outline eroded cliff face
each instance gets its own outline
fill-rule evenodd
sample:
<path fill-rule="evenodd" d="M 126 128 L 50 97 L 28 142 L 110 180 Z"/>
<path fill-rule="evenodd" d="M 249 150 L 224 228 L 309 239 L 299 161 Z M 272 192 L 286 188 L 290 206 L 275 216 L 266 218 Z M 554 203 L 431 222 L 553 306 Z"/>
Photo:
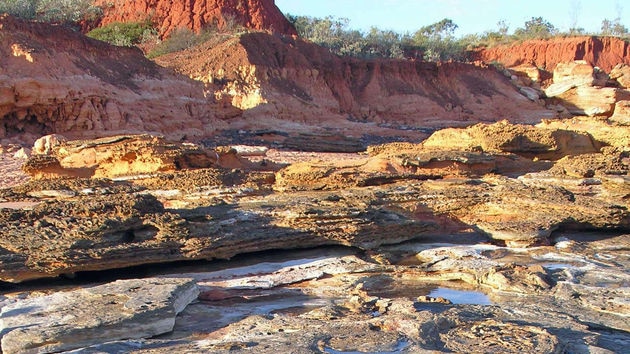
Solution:
<path fill-rule="evenodd" d="M 482 60 L 486 62 L 496 61 L 510 67 L 525 64 L 531 64 L 549 71 L 553 71 L 557 64 L 563 62 L 571 62 L 575 60 L 583 60 L 593 66 L 598 67 L 608 73 L 614 66 L 621 63 L 630 64 L 630 50 L 627 42 L 621 39 L 613 37 L 586 37 L 555 38 L 551 40 L 533 40 L 515 44 L 488 48 L 472 53 L 476 60 Z"/>
<path fill-rule="evenodd" d="M 141 51 L 136 48 L 116 47 L 86 37 L 81 34 L 65 28 L 41 23 L 29 23 L 4 15 L 0 20 L 0 138 L 16 137 L 24 141 L 29 141 L 48 133 L 62 133 L 69 137 L 96 137 L 128 132 L 155 132 L 165 134 L 174 139 L 181 139 L 184 135 L 195 136 L 206 135 L 217 127 L 214 117 L 213 99 L 205 96 L 203 85 L 159 66 L 145 58 Z"/>
<path fill-rule="evenodd" d="M 345 136 L 383 135 L 419 138 L 427 136 L 427 131 L 446 126 L 464 126 L 483 121 L 490 122 L 505 119 L 519 123 L 537 123 L 556 114 L 522 95 L 507 78 L 492 68 L 460 63 L 432 63 L 392 60 L 365 60 L 337 57 L 326 49 L 294 37 L 255 32 L 238 35 L 218 45 L 205 44 L 158 58 L 158 64 L 176 69 L 180 74 L 147 60 L 138 49 L 111 46 L 58 26 L 20 21 L 4 16 L 0 21 L 2 36 L 0 40 L 1 63 L 0 106 L 0 138 L 19 137 L 21 141 L 30 143 L 42 135 L 56 133 L 72 138 L 86 138 L 145 132 L 163 134 L 172 139 L 192 139 L 210 136 L 220 130 L 252 130 L 270 129 L 293 133 L 327 132 L 331 129 Z"/>
<path fill-rule="evenodd" d="M 296 38 L 275 36 L 264 33 L 249 33 L 234 38 L 214 47 L 200 46 L 158 58 L 157 62 L 205 83 L 217 86 L 217 100 L 229 100 L 235 106 L 244 110 L 243 118 L 271 117 L 298 122 L 320 122 L 334 120 L 336 124 L 346 125 L 349 121 L 374 124 L 430 128 L 453 125 L 465 125 L 479 121 L 494 121 L 505 118 L 518 122 L 533 122 L 552 117 L 552 113 L 523 96 L 503 75 L 488 67 L 461 63 L 434 63 L 394 60 L 364 60 L 340 57 L 332 54 L 326 49 Z"/>
<path fill-rule="evenodd" d="M 113 1 L 99 0 L 95 2 L 104 7 L 104 16 L 101 21 L 101 26 L 114 22 L 125 22 L 150 20 L 158 27 L 158 31 L 161 37 L 167 36 L 174 30 L 181 28 L 187 28 L 199 32 L 202 28 L 212 25 L 217 25 L 220 29 L 234 22 L 248 28 L 259 30 L 263 30 L 290 35 L 298 34 L 295 29 L 276 6 L 273 0 L 198 0 L 188 1 L 180 0 L 176 1 L 168 0 L 149 0 L 131 1 L 119 0 Z"/>

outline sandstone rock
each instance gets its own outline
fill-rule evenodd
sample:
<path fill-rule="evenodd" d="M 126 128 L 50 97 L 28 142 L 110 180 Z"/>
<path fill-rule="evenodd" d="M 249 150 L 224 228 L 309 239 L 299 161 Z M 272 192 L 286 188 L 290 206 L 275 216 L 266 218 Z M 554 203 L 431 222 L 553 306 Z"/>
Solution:
<path fill-rule="evenodd" d="M 21 159 L 25 160 L 28 159 L 31 153 L 31 150 L 28 148 L 21 148 L 13 154 L 13 157 L 17 159 Z"/>
<path fill-rule="evenodd" d="M 94 344 L 129 338 L 146 338 L 171 331 L 175 323 L 175 316 L 182 311 L 189 303 L 197 298 L 199 291 L 195 283 L 191 279 L 177 278 L 150 278 L 148 279 L 120 280 L 112 283 L 99 286 L 27 299 L 2 307 L 0 314 L 0 327 L 2 351 L 6 353 L 21 353 L 28 352 L 49 353 L 85 347 Z"/>
<path fill-rule="evenodd" d="M 587 86 L 589 87 L 595 85 L 595 73 L 594 68 L 583 60 L 557 64 L 553 72 L 553 83 L 545 89 L 545 95 L 548 97 L 556 97 L 576 87 Z"/>
<path fill-rule="evenodd" d="M 595 72 L 593 67 L 584 60 L 577 60 L 570 62 L 561 62 L 556 65 L 553 71 L 553 82 L 556 83 L 569 82 L 574 84 L 574 87 L 581 86 L 592 86 L 595 78 Z"/>
<path fill-rule="evenodd" d="M 184 209 L 166 209 L 153 195 L 133 193 L 129 185 L 109 185 L 107 194 L 82 194 L 37 205 L 31 210 L 14 210 L 0 209 L 0 222 L 4 235 L 0 242 L 0 257 L 3 269 L 0 280 L 18 282 L 32 278 L 47 277 L 84 270 L 100 270 L 169 261 L 222 258 L 229 258 L 238 254 L 268 249 L 330 245 L 345 245 L 368 249 L 387 243 L 396 243 L 415 238 L 434 230 L 436 226 L 433 221 L 417 220 L 409 213 L 384 204 L 369 205 L 376 196 L 368 190 L 364 199 L 337 197 L 337 193 L 316 195 L 310 193 L 272 194 L 263 202 L 255 195 L 227 195 L 223 197 L 205 193 L 201 187 L 193 194 L 186 194 Z M 85 181 L 71 188 L 82 190 L 101 181 Z M 54 181 L 57 190 L 67 181 Z M 238 200 L 238 208 L 234 203 L 233 197 Z M 62 215 L 73 215 L 70 219 Z"/>
<path fill-rule="evenodd" d="M 630 126 L 630 100 L 622 100 L 616 102 L 613 115 L 608 119 L 612 122 L 619 125 L 626 126 Z"/>
<path fill-rule="evenodd" d="M 56 147 L 66 142 L 67 140 L 66 138 L 60 135 L 56 134 L 50 134 L 52 135 L 47 135 L 40 138 L 36 140 L 31 151 L 35 154 L 45 154 L 43 155 L 49 154 L 54 151 Z"/>
<path fill-rule="evenodd" d="M 436 132 L 423 142 L 423 146 L 428 149 L 449 149 L 470 150 L 479 149 L 483 151 L 512 153 L 528 157 L 537 157 L 543 159 L 557 159 L 566 155 L 573 155 L 598 151 L 596 145 L 590 136 L 583 133 L 579 134 L 571 131 L 539 129 L 530 126 L 509 124 L 506 120 L 493 124 L 479 124 L 463 129 L 454 128 L 444 129 Z"/>
<path fill-rule="evenodd" d="M 111 46 L 104 42 L 89 39 L 77 32 L 61 26 L 23 21 L 3 15 L 0 19 L 0 66 L 4 69 L 0 75 L 0 120 L 4 137 L 31 144 L 44 134 L 62 134 L 70 139 L 99 137 L 118 134 L 156 132 L 176 140 L 186 136 L 190 139 L 210 133 L 219 126 L 214 114 L 213 98 L 206 97 L 204 85 L 159 66 L 145 58 L 137 48 Z M 32 63 L 21 56 L 14 56 L 12 46 L 16 42 L 30 52 Z"/>
<path fill-rule="evenodd" d="M 482 321 L 462 324 L 450 330 L 441 336 L 442 340 L 446 342 L 446 348 L 455 352 L 492 352 L 515 353 L 536 351 L 543 353 L 558 353 L 560 349 L 557 337 L 551 334 L 545 329 L 534 326 L 519 326 L 518 324 L 502 323 L 490 319 Z M 510 340 L 503 340 L 509 336 Z M 488 333 L 491 333 L 490 338 L 489 338 Z"/>
<path fill-rule="evenodd" d="M 546 129 L 557 129 L 577 132 L 583 134 L 589 134 L 598 142 L 608 145 L 623 148 L 630 146 L 630 126 L 616 124 L 616 122 L 611 120 L 599 117 L 573 117 L 575 118 L 560 120 L 545 120 L 536 126 Z"/>
<path fill-rule="evenodd" d="M 214 24 L 221 28 L 238 25 L 257 30 L 267 30 L 277 33 L 288 35 L 297 35 L 296 31 L 272 0 L 239 1 L 227 0 L 164 1 L 146 0 L 130 2 L 122 0 L 115 1 L 100 1 L 96 3 L 104 6 L 104 15 L 100 22 L 101 26 L 116 22 L 138 22 L 149 20 L 157 27 L 160 37 L 167 37 L 170 33 L 179 28 L 187 28 L 199 32 L 208 26 Z"/>
<path fill-rule="evenodd" d="M 593 87 L 581 86 L 565 92 L 557 96 L 561 100 L 563 105 L 574 115 L 582 115 L 593 116 L 600 115 L 609 116 L 613 114 L 616 102 L 630 98 L 627 91 L 615 88 L 603 87 Z"/>
<path fill-rule="evenodd" d="M 497 158 L 483 153 L 455 151 L 424 151 L 421 146 L 417 145 L 413 148 L 397 150 L 394 143 L 394 151 L 387 151 L 385 146 L 380 154 L 370 158 L 355 161 L 337 162 L 314 161 L 293 164 L 277 172 L 274 187 L 278 190 L 309 190 L 316 189 L 333 190 L 342 187 L 371 186 L 392 183 L 401 180 L 421 180 L 460 176 L 481 176 L 497 169 Z"/>
<path fill-rule="evenodd" d="M 326 49 L 299 39 L 279 38 L 260 33 L 248 33 L 213 47 L 201 45 L 183 52 L 161 56 L 155 60 L 162 65 L 173 68 L 189 76 L 217 86 L 216 96 L 231 101 L 232 105 L 241 107 L 248 126 L 260 126 L 265 123 L 267 129 L 276 129 L 281 123 L 284 131 L 303 133 L 305 125 L 315 126 L 308 133 L 333 130 L 343 135 L 358 138 L 364 134 L 379 131 L 376 135 L 382 135 L 386 127 L 411 127 L 403 133 L 413 136 L 423 134 L 422 128 L 441 127 L 451 124 L 469 124 L 470 120 L 495 120 L 506 117 L 519 122 L 532 122 L 537 117 L 552 117 L 553 113 L 526 99 L 512 85 L 508 79 L 495 70 L 486 67 L 460 63 L 430 63 L 418 61 L 362 60 L 334 56 Z M 447 87 L 460 89 L 457 99 L 448 93 Z M 225 60 L 225 52 L 233 53 L 229 61 Z M 242 102 L 252 103 L 245 107 Z"/>
<path fill-rule="evenodd" d="M 630 88 L 630 66 L 624 63 L 620 63 L 611 70 L 609 76 L 611 77 L 609 78 L 617 81 L 621 87 L 626 88 Z"/>
<path fill-rule="evenodd" d="M 193 144 L 176 144 L 166 141 L 161 137 L 146 135 L 128 135 L 89 140 L 58 142 L 48 152 L 48 156 L 35 156 L 24 165 L 24 170 L 35 178 L 47 178 L 63 176 L 108 178 L 137 175 L 150 174 L 160 171 L 164 172 L 190 168 L 201 168 L 213 166 L 217 163 L 218 155 Z M 37 146 L 44 144 L 40 139 Z"/>
<path fill-rule="evenodd" d="M 531 64 L 522 64 L 520 65 L 511 67 L 508 69 L 510 73 L 512 73 L 520 77 L 527 77 L 531 83 L 528 84 L 536 83 L 540 83 L 546 79 L 544 71 L 535 66 Z"/>

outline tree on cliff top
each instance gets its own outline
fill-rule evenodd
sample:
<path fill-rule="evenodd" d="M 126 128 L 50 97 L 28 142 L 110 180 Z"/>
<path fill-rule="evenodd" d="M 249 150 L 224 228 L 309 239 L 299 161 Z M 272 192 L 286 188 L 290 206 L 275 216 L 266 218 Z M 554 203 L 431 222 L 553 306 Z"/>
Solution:
<path fill-rule="evenodd" d="M 525 22 L 525 28 L 517 28 L 514 33 L 515 37 L 522 39 L 530 39 L 545 38 L 549 38 L 560 33 L 550 22 L 541 17 L 532 17 L 531 19 Z"/>
<path fill-rule="evenodd" d="M 20 18 L 47 22 L 66 23 L 75 23 L 87 19 L 92 19 L 102 14 L 102 9 L 93 5 L 91 0 L 2 0 L 0 3 L 0 13 L 7 13 Z"/>

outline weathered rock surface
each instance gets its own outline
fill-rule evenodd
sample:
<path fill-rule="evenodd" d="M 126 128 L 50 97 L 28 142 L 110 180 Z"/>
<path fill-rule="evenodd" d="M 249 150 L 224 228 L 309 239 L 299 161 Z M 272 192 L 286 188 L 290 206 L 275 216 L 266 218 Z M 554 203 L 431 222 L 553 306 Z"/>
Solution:
<path fill-rule="evenodd" d="M 218 165 L 220 157 L 218 153 L 207 150 L 192 144 L 177 144 L 166 141 L 161 137 L 146 135 L 123 135 L 85 141 L 80 140 L 76 141 L 59 142 L 44 149 L 45 154 L 35 154 L 23 165 L 23 170 L 34 178 L 52 178 L 61 176 L 87 178 L 112 178 L 139 175 L 153 174 L 157 172 L 166 172 L 184 169 L 205 168 Z M 42 144 L 47 144 L 38 139 L 35 144 L 34 151 L 40 152 Z M 52 137 L 46 142 L 50 145 L 50 141 L 56 140 Z"/>
<path fill-rule="evenodd" d="M 545 90 L 545 95 L 548 97 L 553 97 L 558 96 L 571 89 L 576 87 L 585 86 L 589 87 L 595 85 L 595 75 L 594 68 L 583 60 L 566 63 L 558 63 L 553 71 L 553 84 L 549 85 Z"/>
<path fill-rule="evenodd" d="M 609 76 L 611 77 L 609 78 L 617 81 L 621 87 L 626 88 L 630 88 L 630 66 L 626 64 L 618 64 L 611 70 Z"/>
<path fill-rule="evenodd" d="M 326 49 L 297 38 L 260 32 L 241 33 L 219 44 L 206 43 L 190 49 L 156 58 L 160 65 L 174 68 L 188 78 L 163 68 L 148 60 L 136 49 L 111 46 L 58 26 L 20 21 L 4 16 L 0 21 L 3 35 L 0 44 L 2 84 L 0 88 L 0 138 L 30 143 L 45 134 L 60 134 L 71 140 L 134 133 L 162 134 L 173 140 L 198 140 L 228 128 L 235 130 L 282 130 L 297 136 L 304 133 L 348 136 L 357 139 L 364 136 L 403 137 L 417 140 L 426 136 L 431 129 L 453 125 L 464 126 L 481 120 L 490 121 L 507 118 L 514 122 L 537 123 L 543 118 L 553 118 L 555 113 L 526 98 L 506 77 L 487 67 L 460 63 L 431 63 L 397 60 L 362 60 L 335 56 Z"/>
<path fill-rule="evenodd" d="M 557 159 L 567 155 L 576 155 L 598 151 L 598 143 L 589 135 L 585 133 L 577 133 L 573 131 L 556 129 L 541 129 L 525 125 L 513 125 L 506 121 L 502 121 L 494 124 L 478 124 L 464 129 L 458 128 L 443 129 L 431 135 L 422 145 L 426 148 L 437 150 L 443 149 L 474 150 L 493 152 L 511 153 L 527 157 L 537 157 L 541 159 Z"/>
<path fill-rule="evenodd" d="M 165 37 L 175 30 L 185 28 L 198 32 L 209 26 L 215 25 L 221 28 L 234 25 L 241 25 L 247 28 L 262 30 L 268 30 L 272 32 L 289 35 L 297 35 L 296 31 L 275 4 L 274 0 L 250 0 L 246 1 L 228 0 L 198 0 L 190 1 L 178 0 L 174 1 L 154 0 L 145 0 L 129 2 L 124 0 L 108 1 L 95 1 L 104 8 L 104 16 L 100 21 L 100 25 L 105 25 L 115 22 L 140 22 L 149 20 L 156 26 L 161 37 Z"/>
<path fill-rule="evenodd" d="M 213 99 L 205 97 L 203 85 L 159 66 L 145 58 L 138 48 L 116 47 L 86 37 L 79 33 L 62 26 L 27 22 L 5 15 L 0 18 L 0 123 L 0 139 L 9 138 L 29 143 L 45 134 L 58 133 L 70 138 L 93 138 L 117 134 L 138 133 L 161 133 L 172 139 L 178 140 L 186 136 L 190 138 L 207 135 L 221 126 L 215 116 Z"/>
<path fill-rule="evenodd" d="M 563 105 L 574 115 L 598 116 L 612 116 L 616 102 L 630 99 L 630 91 L 608 87 L 595 87 L 582 86 L 569 90 L 557 96 L 561 101 Z"/>
<path fill-rule="evenodd" d="M 233 257 L 237 254 L 278 248 L 344 245 L 368 249 L 421 237 L 450 234 L 492 240 L 514 246 L 549 243 L 553 231 L 575 229 L 606 230 L 627 229 L 630 225 L 627 197 L 628 159 L 627 147 L 597 149 L 590 135 L 564 130 L 555 130 L 513 125 L 503 122 L 490 125 L 477 125 L 467 129 L 450 129 L 436 133 L 421 145 L 395 143 L 372 149 L 371 156 L 343 161 L 317 161 L 292 164 L 274 174 L 267 164 L 243 164 L 238 171 L 218 167 L 166 173 L 127 182 L 114 182 L 98 179 L 56 180 L 35 182 L 3 191 L 0 197 L 9 202 L 40 202 L 27 209 L 0 209 L 2 280 L 13 282 L 86 270 L 98 270 L 169 261 Z M 140 150 L 134 144 L 145 140 L 125 139 L 107 140 L 106 151 Z M 532 157 L 559 159 L 554 161 L 532 161 Z M 92 165 L 92 159 L 75 159 Z M 80 146 L 99 145 L 86 142 Z"/>
<path fill-rule="evenodd" d="M 159 172 L 150 177 L 115 182 L 105 179 L 46 179 L 0 191 L 0 198 L 15 207 L 0 209 L 0 278 L 10 282 L 75 273 L 78 280 L 91 276 L 82 271 L 123 268 L 145 264 L 142 275 L 193 279 L 200 291 L 199 300 L 178 314 L 173 331 L 152 339 L 149 333 L 136 339 L 98 340 L 75 352 L 274 352 L 395 352 L 452 351 L 547 352 L 622 352 L 628 342 L 628 249 L 630 174 L 627 128 L 605 119 L 585 118 L 547 122 L 538 127 L 500 123 L 439 131 L 424 143 L 392 143 L 372 147 L 364 154 L 321 154 L 317 160 L 296 162 L 295 157 L 315 154 L 290 155 L 292 164 L 272 155 L 270 148 L 215 148 L 221 159 L 230 160 L 238 169 L 215 167 Z M 28 283 L 0 285 L 10 291 L 0 296 L 0 308 L 9 309 L 23 302 L 29 291 Z M 152 141 L 129 137 L 108 142 L 107 150 L 121 151 L 124 145 Z M 158 265 L 175 260 L 202 260 L 233 257 L 233 261 Z M 51 145 L 54 155 L 65 146 L 92 146 L 69 141 Z M 69 318 L 72 312 L 59 311 L 59 318 Z M 175 152 L 184 147 L 170 143 Z"/>
<path fill-rule="evenodd" d="M 622 124 L 617 124 L 616 120 L 621 120 L 626 119 L 623 110 L 614 118 L 602 118 L 576 117 L 568 119 L 556 120 L 545 120 L 536 126 L 541 128 L 555 130 L 564 130 L 576 132 L 583 134 L 589 134 L 597 141 L 615 147 L 626 149 L 630 146 L 630 131 L 628 125 Z M 621 106 L 623 109 L 623 102 Z"/>
<path fill-rule="evenodd" d="M 94 344 L 126 339 L 148 338 L 171 331 L 175 323 L 175 316 L 182 311 L 192 301 L 197 299 L 199 291 L 192 279 L 176 278 L 150 278 L 133 280 L 120 280 L 109 284 L 72 291 L 58 292 L 51 295 L 29 298 L 4 306 L 0 311 L 0 325 L 1 347 L 3 353 L 50 353 L 86 347 Z"/>
<path fill-rule="evenodd" d="M 613 115 L 608 119 L 618 125 L 626 126 L 630 125 L 630 100 L 621 100 L 616 102 L 614 111 Z"/>
<path fill-rule="evenodd" d="M 84 270 L 109 269 L 142 264 L 191 259 L 229 258 L 240 253 L 290 247 L 310 247 L 339 244 L 369 249 L 384 243 L 395 243 L 418 237 L 436 227 L 431 221 L 417 220 L 387 203 L 370 203 L 376 196 L 369 191 L 361 201 L 343 197 L 338 199 L 328 193 L 312 193 L 260 196 L 245 192 L 238 198 L 238 205 L 225 202 L 234 199 L 234 195 L 216 195 L 210 190 L 187 194 L 173 194 L 185 198 L 178 203 L 179 209 L 167 209 L 151 194 L 135 192 L 130 186 L 120 185 L 98 186 L 98 183 L 84 182 L 86 187 L 67 185 L 62 189 L 77 188 L 76 195 L 37 205 L 31 210 L 0 209 L 3 231 L 0 248 L 3 267 L 1 276 L 3 281 L 16 281 Z M 72 222 L 62 215 L 74 215 Z M 382 233 L 386 228 L 390 234 Z"/>
<path fill-rule="evenodd" d="M 496 61 L 508 67 L 517 66 L 523 64 L 531 64 L 552 72 L 558 63 L 564 63 L 576 60 L 583 60 L 594 67 L 598 67 L 606 72 L 610 72 L 616 65 L 621 63 L 630 64 L 630 50 L 628 44 L 622 39 L 614 37 L 568 37 L 564 38 L 555 38 L 548 40 L 532 40 L 514 44 L 482 49 L 474 54 L 475 59 L 491 62 Z"/>
<path fill-rule="evenodd" d="M 546 117 L 552 117 L 553 113 L 530 101 L 511 85 L 508 78 L 486 67 L 460 63 L 431 63 L 416 61 L 386 60 L 364 60 L 334 56 L 329 50 L 299 39 L 273 36 L 263 33 L 248 33 L 215 46 L 202 45 L 180 52 L 156 58 L 157 62 L 198 80 L 218 86 L 215 95 L 219 101 L 227 101 L 243 110 L 244 123 L 230 122 L 248 127 L 266 125 L 266 129 L 277 129 L 281 122 L 294 121 L 299 125 L 287 125 L 287 130 L 303 128 L 305 124 L 314 124 L 320 131 L 323 126 L 334 128 L 349 136 L 357 136 L 357 132 L 369 133 L 378 128 L 374 123 L 396 127 L 407 126 L 416 137 L 426 128 L 454 125 L 468 125 L 473 121 L 495 121 L 506 117 L 515 122 L 534 122 Z"/>

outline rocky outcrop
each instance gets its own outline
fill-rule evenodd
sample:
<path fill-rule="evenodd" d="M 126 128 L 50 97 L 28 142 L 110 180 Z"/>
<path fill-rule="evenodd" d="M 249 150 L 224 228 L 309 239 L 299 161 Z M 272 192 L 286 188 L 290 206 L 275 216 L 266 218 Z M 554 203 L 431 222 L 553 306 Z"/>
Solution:
<path fill-rule="evenodd" d="M 158 57 L 156 61 L 198 80 L 217 86 L 216 99 L 229 102 L 243 110 L 244 126 L 265 125 L 269 129 L 275 129 L 280 122 L 289 121 L 300 123 L 294 129 L 309 123 L 318 128 L 324 126 L 333 127 L 348 135 L 375 132 L 374 122 L 382 128 L 392 127 L 413 132 L 417 135 L 428 128 L 470 124 L 477 121 L 495 121 L 504 117 L 516 122 L 534 122 L 545 117 L 552 117 L 553 113 L 530 101 L 511 85 L 508 79 L 488 67 L 459 63 L 435 63 L 395 60 L 364 60 L 334 56 L 329 50 L 299 39 L 274 36 L 263 33 L 247 33 L 214 47 L 203 45 L 181 52 Z"/>
<path fill-rule="evenodd" d="M 192 279 L 173 278 L 121 280 L 112 283 L 73 291 L 60 292 L 50 295 L 21 300 L 3 307 L 0 312 L 1 349 L 3 353 L 50 353 L 81 348 L 95 344 L 124 339 L 147 338 L 172 331 L 175 324 L 175 316 L 182 311 L 191 302 L 197 299 L 199 291 Z"/>
<path fill-rule="evenodd" d="M 599 149 L 589 135 L 567 130 L 555 130 L 515 125 L 502 122 L 487 126 L 479 125 L 466 129 L 451 129 L 436 133 L 423 144 L 394 143 L 371 150 L 372 156 L 347 160 L 302 162 L 289 165 L 274 174 L 268 163 L 243 164 L 236 170 L 217 167 L 161 173 L 151 177 L 135 175 L 136 181 L 116 182 L 98 179 L 32 181 L 26 185 L 3 191 L 0 197 L 8 203 L 30 202 L 28 208 L 0 209 L 2 280 L 14 282 L 87 270 L 100 270 L 169 261 L 226 258 L 242 253 L 280 248 L 311 247 L 326 245 L 346 245 L 371 250 L 382 245 L 438 235 L 466 235 L 513 246 L 551 243 L 552 233 L 558 230 L 627 230 L 630 226 L 630 216 L 626 200 L 628 168 L 627 147 Z M 100 152 L 99 144 L 81 143 L 83 149 L 97 148 L 90 155 L 116 156 L 118 151 L 145 151 L 138 144 L 141 140 L 127 138 L 109 141 Z M 186 151 L 167 144 L 166 153 Z M 93 159 L 76 159 L 92 167 Z M 615 127 L 627 139 L 627 128 Z M 118 162 L 102 160 L 103 167 Z"/>
<path fill-rule="evenodd" d="M 547 40 L 532 40 L 510 45 L 505 45 L 482 49 L 473 53 L 475 59 L 487 62 L 498 62 L 508 67 L 517 66 L 523 64 L 532 64 L 549 72 L 553 71 L 558 63 L 569 62 L 576 60 L 584 60 L 593 67 L 597 67 L 609 73 L 619 63 L 630 64 L 630 47 L 625 40 L 614 37 L 567 37 L 565 38 L 555 38 Z"/>
<path fill-rule="evenodd" d="M 175 30 L 185 28 L 198 32 L 206 27 L 215 26 L 221 28 L 238 25 L 257 30 L 264 30 L 287 35 L 298 35 L 295 29 L 288 21 L 272 0 L 196 0 L 190 1 L 178 0 L 174 1 L 160 0 L 127 1 L 123 0 L 110 1 L 100 0 L 95 2 L 104 8 L 104 16 L 100 21 L 100 25 L 105 25 L 115 22 L 135 22 L 150 21 L 156 26 L 161 37 L 166 37 Z"/>
<path fill-rule="evenodd" d="M 460 150 L 478 150 L 492 152 L 512 153 L 523 156 L 549 160 L 555 160 L 567 155 L 576 155 L 598 151 L 598 143 L 589 135 L 585 133 L 577 133 L 572 131 L 556 129 L 540 129 L 525 125 L 514 125 L 506 121 L 502 121 L 494 124 L 478 124 L 464 129 L 460 128 L 449 128 L 437 131 L 423 142 L 423 147 L 438 150 L 448 148 Z"/>
<path fill-rule="evenodd" d="M 207 135 L 222 126 L 215 117 L 213 99 L 205 97 L 203 85 L 150 62 L 137 48 L 116 47 L 91 39 L 64 27 L 41 23 L 24 22 L 5 15 L 0 18 L 0 139 L 9 138 L 30 143 L 42 135 L 53 133 L 63 134 L 68 138 L 91 138 L 118 134 L 155 132 L 164 134 L 171 139 L 192 138 Z"/>
<path fill-rule="evenodd" d="M 505 118 L 515 122 L 536 123 L 542 119 L 554 117 L 555 113 L 529 100 L 502 75 L 487 67 L 461 63 L 431 63 L 396 60 L 362 60 L 335 56 L 326 49 L 296 38 L 257 32 L 240 34 L 218 45 L 209 43 L 158 58 L 159 64 L 171 67 L 195 80 L 184 77 L 148 61 L 137 49 L 110 46 L 61 27 L 40 23 L 30 23 L 4 17 L 0 20 L 3 34 L 1 41 L 2 65 L 0 91 L 0 138 L 31 143 L 42 134 L 61 134 L 72 140 L 133 133 L 160 133 L 172 140 L 198 140 L 226 129 L 245 131 L 277 131 L 279 127 L 293 136 L 308 134 L 349 136 L 356 139 L 366 136 L 420 138 L 436 127 L 469 125 L 479 121 L 494 121 Z"/>
<path fill-rule="evenodd" d="M 169 261 L 220 258 L 229 258 L 237 254 L 280 248 L 299 248 L 326 245 L 346 245 L 369 249 L 385 243 L 396 243 L 416 238 L 436 228 L 431 221 L 417 220 L 389 203 L 369 205 L 377 196 L 368 190 L 363 199 L 338 198 L 330 193 L 272 194 L 262 203 L 246 178 L 241 178 L 241 192 L 234 195 L 215 186 L 207 171 L 200 170 L 196 192 L 186 193 L 175 190 L 168 192 L 142 192 L 142 188 L 98 180 L 73 182 L 61 180 L 47 182 L 33 190 L 36 184 L 21 190 L 14 190 L 15 195 L 5 194 L 3 198 L 10 201 L 35 198 L 52 202 L 37 204 L 30 210 L 0 209 L 0 223 L 3 227 L 3 237 L 0 241 L 0 257 L 3 267 L 0 280 L 16 282 L 84 270 L 98 270 Z M 75 215 L 72 223 L 61 215 Z M 233 198 L 238 199 L 238 205 L 226 202 Z M 221 181 L 220 172 L 215 172 L 215 180 Z M 384 229 L 389 229 L 390 235 L 381 234 Z M 156 198 L 164 198 L 164 204 Z M 165 208 L 166 203 L 174 209 Z"/>
<path fill-rule="evenodd" d="M 581 86 L 556 96 L 561 100 L 563 106 L 567 108 L 570 113 L 574 115 L 601 116 L 611 116 L 615 110 L 615 106 L 617 102 L 630 99 L 630 91 L 608 87 L 597 87 Z"/>
<path fill-rule="evenodd" d="M 85 178 L 117 178 L 136 175 L 148 175 L 160 172 L 170 172 L 183 169 L 205 168 L 219 165 L 220 155 L 192 144 L 183 145 L 165 141 L 162 137 L 143 135 L 127 135 L 84 141 L 80 140 L 50 143 L 58 139 L 53 136 L 47 136 L 37 140 L 34 146 L 34 153 L 22 169 L 34 178 L 51 178 L 63 176 Z M 46 152 L 40 155 L 36 152 Z M 45 144 L 49 142 L 47 150 Z"/>
<path fill-rule="evenodd" d="M 626 88 L 630 88 L 630 66 L 626 64 L 618 64 L 611 70 L 609 76 L 611 80 L 616 80 L 621 87 Z"/>

